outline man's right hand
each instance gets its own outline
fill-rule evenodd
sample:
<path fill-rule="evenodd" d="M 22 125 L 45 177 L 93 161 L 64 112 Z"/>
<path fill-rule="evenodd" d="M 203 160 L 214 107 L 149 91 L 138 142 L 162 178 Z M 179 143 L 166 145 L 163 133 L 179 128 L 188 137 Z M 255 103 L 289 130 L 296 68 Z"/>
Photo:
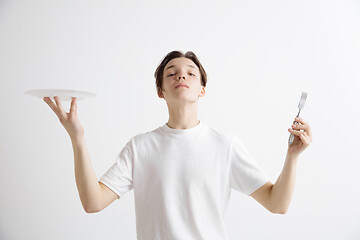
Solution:
<path fill-rule="evenodd" d="M 78 119 L 77 114 L 77 110 L 76 97 L 73 97 L 71 103 L 70 111 L 69 113 L 65 112 L 59 99 L 58 100 L 58 96 L 54 96 L 54 97 L 56 104 L 48 97 L 44 97 L 43 99 L 50 107 L 58 117 L 61 123 L 64 127 L 68 133 L 71 139 L 74 139 L 79 138 L 84 136 L 84 130 Z"/>

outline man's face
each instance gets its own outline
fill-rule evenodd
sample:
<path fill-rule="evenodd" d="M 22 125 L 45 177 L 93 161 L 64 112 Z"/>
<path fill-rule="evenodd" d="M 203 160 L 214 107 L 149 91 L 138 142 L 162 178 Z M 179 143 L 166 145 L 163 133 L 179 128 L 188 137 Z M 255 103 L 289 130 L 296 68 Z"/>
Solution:
<path fill-rule="evenodd" d="M 192 103 L 197 101 L 200 95 L 201 97 L 205 96 L 205 88 L 201 84 L 201 76 L 198 68 L 196 64 L 191 60 L 187 58 L 182 57 L 180 58 L 175 58 L 168 62 L 164 69 L 163 80 L 163 92 L 158 92 L 158 96 L 165 99 L 168 103 L 171 102 L 177 102 L 179 103 L 188 102 Z M 186 85 L 185 87 L 178 85 Z"/>

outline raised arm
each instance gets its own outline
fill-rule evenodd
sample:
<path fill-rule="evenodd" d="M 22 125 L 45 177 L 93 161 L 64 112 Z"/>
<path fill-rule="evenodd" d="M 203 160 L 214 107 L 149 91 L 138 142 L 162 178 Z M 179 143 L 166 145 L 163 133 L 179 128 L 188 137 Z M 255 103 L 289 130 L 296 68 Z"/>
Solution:
<path fill-rule="evenodd" d="M 273 213 L 285 214 L 288 210 L 292 197 L 295 185 L 296 175 L 296 168 L 299 157 L 300 154 L 309 146 L 313 139 L 311 128 L 309 123 L 303 119 L 298 117 L 294 120 L 299 123 L 298 125 L 294 124 L 288 131 L 295 135 L 293 143 L 288 145 L 288 149 L 283 169 L 275 184 L 267 183 L 263 186 L 258 189 L 250 195 L 256 200 Z"/>
<path fill-rule="evenodd" d="M 71 139 L 74 153 L 74 158 L 75 176 L 77 187 L 82 205 L 85 211 L 88 213 L 98 212 L 107 206 L 117 198 L 117 195 L 111 190 L 99 182 L 93 169 L 84 137 L 84 130 L 79 121 L 77 115 L 76 97 L 72 99 L 70 111 L 69 113 L 65 112 L 57 96 L 54 96 L 56 104 L 48 97 L 45 97 L 44 100 L 50 107 L 58 117 L 61 123 L 68 133 Z"/>
<path fill-rule="evenodd" d="M 76 182 L 79 194 L 84 210 L 88 213 L 92 213 L 100 211 L 114 201 L 118 196 L 114 192 L 104 185 L 99 182 L 94 171 L 87 148 L 84 138 L 77 139 L 72 139 L 73 148 L 74 152 L 74 160 L 75 174 Z"/>

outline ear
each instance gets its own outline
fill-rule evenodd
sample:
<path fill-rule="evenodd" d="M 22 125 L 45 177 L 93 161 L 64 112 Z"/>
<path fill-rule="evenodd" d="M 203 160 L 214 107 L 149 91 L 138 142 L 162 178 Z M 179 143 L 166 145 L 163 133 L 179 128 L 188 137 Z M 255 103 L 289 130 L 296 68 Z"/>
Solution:
<path fill-rule="evenodd" d="M 205 88 L 203 85 L 202 88 L 200 95 L 199 93 L 199 96 L 204 97 L 205 95 Z"/>
<path fill-rule="evenodd" d="M 165 99 L 163 94 L 161 90 L 158 90 L 157 93 L 159 97 L 160 98 L 164 98 Z"/>

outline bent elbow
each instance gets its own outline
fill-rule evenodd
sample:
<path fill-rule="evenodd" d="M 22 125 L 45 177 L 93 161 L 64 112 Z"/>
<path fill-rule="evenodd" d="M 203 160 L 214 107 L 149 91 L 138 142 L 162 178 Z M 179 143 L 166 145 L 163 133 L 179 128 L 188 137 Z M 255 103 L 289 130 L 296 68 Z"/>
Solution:
<path fill-rule="evenodd" d="M 277 214 L 282 214 L 283 215 L 287 213 L 287 210 L 282 210 L 278 211 L 272 211 L 272 213 Z"/>
<path fill-rule="evenodd" d="M 99 212 L 99 210 L 91 208 L 90 208 L 83 206 L 84 211 L 87 213 L 94 213 Z"/>

